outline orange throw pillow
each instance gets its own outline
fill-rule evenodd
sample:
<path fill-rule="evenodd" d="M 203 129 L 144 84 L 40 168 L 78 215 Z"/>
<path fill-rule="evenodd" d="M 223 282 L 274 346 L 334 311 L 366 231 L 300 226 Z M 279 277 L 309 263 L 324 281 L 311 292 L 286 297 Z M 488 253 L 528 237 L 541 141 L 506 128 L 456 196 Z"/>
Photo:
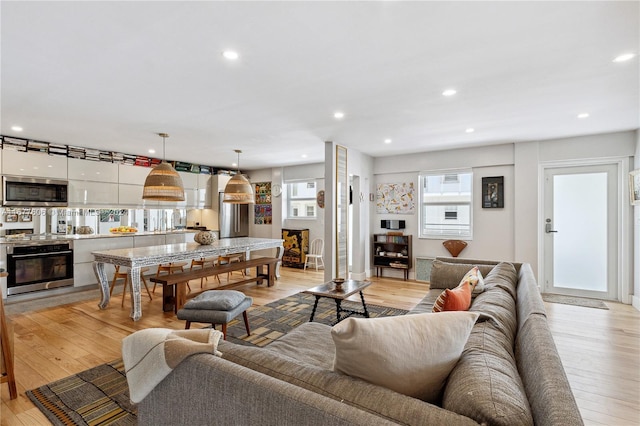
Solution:
<path fill-rule="evenodd" d="M 469 309 L 471 304 L 471 292 L 472 290 L 470 285 L 462 285 L 452 290 L 450 289 L 446 289 L 440 294 L 433 307 L 433 312 L 452 311 L 465 311 Z"/>

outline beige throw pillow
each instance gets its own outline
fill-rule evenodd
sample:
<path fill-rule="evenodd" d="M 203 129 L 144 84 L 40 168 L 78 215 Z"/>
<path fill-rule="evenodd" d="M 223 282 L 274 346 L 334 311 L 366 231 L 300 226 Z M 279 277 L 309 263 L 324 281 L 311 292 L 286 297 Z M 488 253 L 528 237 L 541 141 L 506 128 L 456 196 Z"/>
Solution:
<path fill-rule="evenodd" d="M 366 319 L 362 318 L 349 318 L 334 326 L 331 333 L 336 347 L 334 370 L 393 390 L 400 393 L 429 402 L 438 402 L 447 377 L 456 364 L 461 354 L 479 313 L 458 311 Z"/>

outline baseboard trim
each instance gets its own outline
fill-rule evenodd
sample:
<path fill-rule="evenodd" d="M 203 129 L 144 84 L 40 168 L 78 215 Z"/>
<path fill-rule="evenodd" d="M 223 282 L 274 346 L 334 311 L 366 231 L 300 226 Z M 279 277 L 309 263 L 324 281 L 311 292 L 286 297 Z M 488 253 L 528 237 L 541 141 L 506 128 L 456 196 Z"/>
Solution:
<path fill-rule="evenodd" d="M 632 305 L 636 310 L 640 311 L 640 297 L 635 295 L 633 295 L 632 298 Z"/>

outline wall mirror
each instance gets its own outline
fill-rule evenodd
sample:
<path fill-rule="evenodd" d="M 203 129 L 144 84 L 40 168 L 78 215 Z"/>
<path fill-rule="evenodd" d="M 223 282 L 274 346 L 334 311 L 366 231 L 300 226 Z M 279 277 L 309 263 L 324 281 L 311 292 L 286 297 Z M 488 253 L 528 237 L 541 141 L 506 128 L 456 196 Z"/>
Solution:
<path fill-rule="evenodd" d="M 348 217 L 349 195 L 348 187 L 349 181 L 347 166 L 347 148 L 336 145 L 336 172 L 335 187 L 336 201 L 335 205 L 336 211 L 336 264 L 335 277 L 342 277 L 348 280 Z"/>

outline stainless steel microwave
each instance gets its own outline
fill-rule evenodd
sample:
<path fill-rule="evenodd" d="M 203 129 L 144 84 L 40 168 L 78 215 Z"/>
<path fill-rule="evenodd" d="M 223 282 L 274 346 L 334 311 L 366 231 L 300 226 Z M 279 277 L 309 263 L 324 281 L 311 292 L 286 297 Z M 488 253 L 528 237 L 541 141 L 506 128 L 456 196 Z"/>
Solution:
<path fill-rule="evenodd" d="M 15 177 L 14 176 L 3 176 L 3 193 L 2 206 L 32 207 L 66 207 L 68 204 L 68 182 L 63 180 L 58 180 L 43 178 Z"/>

